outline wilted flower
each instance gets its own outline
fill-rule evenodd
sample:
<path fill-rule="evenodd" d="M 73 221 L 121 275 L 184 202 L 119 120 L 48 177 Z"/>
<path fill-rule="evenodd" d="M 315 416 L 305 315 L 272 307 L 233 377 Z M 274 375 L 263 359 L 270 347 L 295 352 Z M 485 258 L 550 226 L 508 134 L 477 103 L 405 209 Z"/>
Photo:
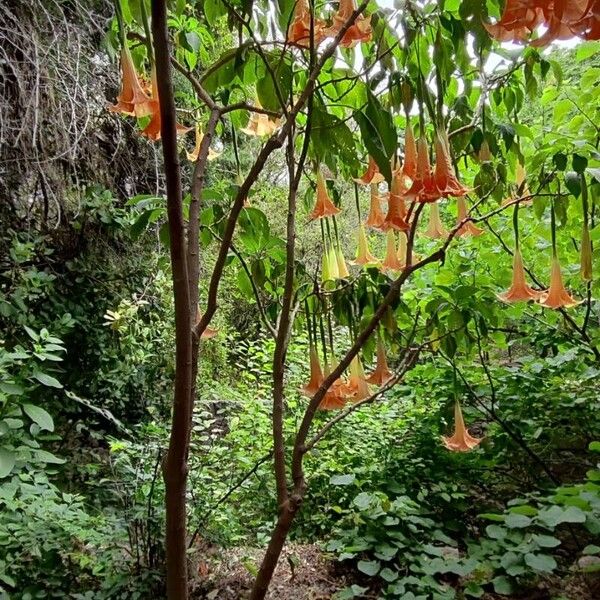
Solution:
<path fill-rule="evenodd" d="M 381 336 L 379 336 L 377 342 L 377 355 L 376 368 L 367 378 L 367 382 L 379 386 L 385 385 L 393 376 L 393 374 L 389 369 L 386 356 L 385 349 Z"/>
<path fill-rule="evenodd" d="M 521 252 L 518 246 L 515 250 L 513 258 L 513 270 L 512 283 L 508 291 L 496 296 L 501 300 L 508 303 L 512 303 L 521 301 L 538 300 L 542 292 L 533 289 L 527 285 L 525 278 L 525 274 Z"/>
<path fill-rule="evenodd" d="M 563 284 L 560 264 L 557 256 L 555 254 L 552 259 L 550 287 L 547 291 L 541 294 L 540 299 L 540 304 L 545 307 L 555 309 L 572 307 L 580 303 L 571 296 L 565 288 Z"/>
<path fill-rule="evenodd" d="M 467 452 L 474 448 L 481 443 L 482 438 L 475 438 L 470 435 L 465 425 L 460 405 L 457 399 L 455 406 L 455 429 L 454 434 L 450 437 L 442 436 L 442 440 L 447 449 L 457 452 Z"/>
<path fill-rule="evenodd" d="M 200 147 L 204 136 L 198 124 L 195 128 L 195 144 L 194 149 L 190 152 L 186 152 L 187 159 L 192 162 L 197 162 L 200 151 Z M 214 160 L 222 154 L 209 148 L 207 158 L 210 161 Z"/>
<path fill-rule="evenodd" d="M 311 14 L 308 0 L 296 0 L 293 19 L 287 31 L 287 42 L 305 48 L 310 48 L 310 38 Z M 324 29 L 325 25 L 325 21 L 313 17 L 314 44 L 317 45 L 324 39 L 325 35 Z"/>
<path fill-rule="evenodd" d="M 346 31 L 340 42 L 340 46 L 346 48 L 350 48 L 361 42 L 366 42 L 370 41 L 372 36 L 371 17 L 360 14 L 356 19 L 352 25 Z M 333 24 L 327 31 L 327 35 L 334 37 L 339 33 L 342 28 L 348 21 L 356 9 L 356 5 L 355 0 L 340 0 L 337 13 L 333 15 Z"/>
<path fill-rule="evenodd" d="M 365 223 L 366 226 L 376 229 L 380 229 L 384 223 L 385 217 L 381 207 L 381 198 L 379 194 L 377 183 L 371 183 L 370 190 L 370 209 L 369 214 Z"/>
<path fill-rule="evenodd" d="M 117 104 L 108 107 L 110 111 L 141 118 L 151 115 L 154 109 L 151 100 L 144 90 L 139 79 L 128 47 L 124 45 L 121 51 L 121 89 L 117 99 Z"/>
<path fill-rule="evenodd" d="M 353 264 L 362 266 L 369 265 L 374 265 L 378 263 L 378 259 L 371 254 L 369 250 L 367 238 L 364 225 L 360 223 L 358 230 L 358 245 L 356 258 L 353 262 Z"/>
<path fill-rule="evenodd" d="M 457 233 L 458 236 L 478 236 L 484 233 L 484 230 L 478 228 L 470 219 L 460 227 Z M 464 197 L 457 197 L 457 226 L 468 217 L 467 210 L 467 206 Z"/>
<path fill-rule="evenodd" d="M 324 178 L 320 170 L 317 172 L 317 195 L 315 205 L 309 216 L 309 220 L 313 220 L 335 215 L 339 213 L 340 209 L 335 206 L 331 200 L 328 193 Z"/>
<path fill-rule="evenodd" d="M 439 209 L 439 202 L 430 203 L 430 207 L 428 225 L 424 235 L 433 239 L 446 239 L 448 236 L 448 232 L 441 221 Z"/>
<path fill-rule="evenodd" d="M 355 178 L 354 181 L 358 183 L 363 185 L 380 183 L 384 181 L 383 175 L 381 174 L 377 165 L 373 158 L 369 155 L 368 161 L 368 165 L 367 169 L 363 175 L 359 178 Z"/>

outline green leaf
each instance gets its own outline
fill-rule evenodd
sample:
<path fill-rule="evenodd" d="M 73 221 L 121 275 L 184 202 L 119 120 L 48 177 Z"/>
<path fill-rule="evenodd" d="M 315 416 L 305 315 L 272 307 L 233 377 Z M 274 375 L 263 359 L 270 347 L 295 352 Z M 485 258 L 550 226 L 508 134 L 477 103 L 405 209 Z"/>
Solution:
<path fill-rule="evenodd" d="M 54 431 L 54 424 L 51 415 L 44 409 L 38 406 L 30 404 L 23 404 L 23 410 L 42 430 L 46 430 L 51 432 Z"/>
<path fill-rule="evenodd" d="M 356 478 L 354 474 L 347 474 L 345 475 L 335 475 L 331 477 L 329 481 L 331 485 L 336 485 L 343 486 L 350 485 L 354 482 Z"/>
<path fill-rule="evenodd" d="M 506 517 L 505 522 L 506 526 L 512 529 L 517 528 L 524 528 L 531 524 L 532 520 L 530 517 L 521 514 L 509 513 Z"/>
<path fill-rule="evenodd" d="M 574 171 L 569 171 L 564 174 L 566 186 L 571 194 L 576 198 L 578 198 L 581 192 L 581 180 L 579 175 Z"/>
<path fill-rule="evenodd" d="M 576 62 L 581 62 L 589 58 L 595 54 L 600 51 L 600 41 L 588 41 L 579 44 L 577 48 L 576 57 Z"/>
<path fill-rule="evenodd" d="M 33 377 L 41 383 L 46 386 L 61 389 L 63 386 L 58 380 L 51 376 L 39 371 L 33 372 Z"/>
<path fill-rule="evenodd" d="M 381 173 L 385 178 L 389 185 L 391 185 L 392 174 L 390 161 L 397 148 L 397 134 L 391 114 L 383 108 L 370 89 L 367 94 L 368 101 L 365 110 L 354 112 L 354 118 L 361 129 L 361 136 L 369 154 L 375 161 Z"/>
<path fill-rule="evenodd" d="M 588 447 L 590 451 L 595 452 L 600 452 L 600 441 L 594 441 L 590 443 Z"/>
<path fill-rule="evenodd" d="M 595 544 L 590 544 L 585 547 L 582 552 L 585 555 L 591 555 L 600 554 L 600 546 L 594 545 Z"/>
<path fill-rule="evenodd" d="M 486 533 L 490 538 L 497 539 L 502 539 L 506 537 L 508 533 L 506 529 L 497 525 L 488 525 L 486 528 Z"/>
<path fill-rule="evenodd" d="M 503 595 L 510 595 L 513 591 L 513 587 L 511 582 L 509 578 L 505 576 L 496 576 L 492 581 L 493 586 L 496 593 Z"/>
<path fill-rule="evenodd" d="M 398 572 L 391 569 L 387 567 L 386 567 L 379 572 L 379 576 L 383 579 L 388 582 L 392 582 L 396 580 L 399 576 Z"/>
<path fill-rule="evenodd" d="M 282 110 L 281 102 L 278 96 L 277 91 L 278 89 L 284 104 L 289 97 L 292 88 L 293 74 L 291 66 L 286 62 L 280 60 L 279 56 L 271 58 L 267 58 L 271 71 L 265 68 L 264 76 L 258 80 L 256 87 L 258 98 L 262 106 L 266 109 L 276 111 Z"/>
<path fill-rule="evenodd" d="M 533 569 L 537 571 L 542 572 L 550 573 L 557 567 L 557 563 L 553 557 L 546 555 L 527 553 L 524 558 L 526 564 Z"/>
<path fill-rule="evenodd" d="M 379 561 L 364 561 L 360 560 L 357 565 L 358 570 L 367 575 L 372 576 L 376 575 L 379 571 L 381 565 Z"/>
<path fill-rule="evenodd" d="M 39 449 L 35 451 L 36 458 L 40 461 L 49 464 L 65 464 L 66 460 L 58 457 L 51 453 L 44 450 Z"/>
<path fill-rule="evenodd" d="M 532 539 L 541 547 L 549 548 L 553 548 L 559 546 L 562 542 L 560 540 L 552 536 L 545 535 L 539 534 L 535 534 Z"/>
<path fill-rule="evenodd" d="M 366 492 L 362 492 L 356 496 L 353 501 L 353 504 L 362 510 L 366 509 L 370 504 L 374 496 Z"/>
<path fill-rule="evenodd" d="M 0 448 L 0 478 L 8 476 L 12 470 L 15 464 L 15 455 L 13 451 L 6 448 Z"/>

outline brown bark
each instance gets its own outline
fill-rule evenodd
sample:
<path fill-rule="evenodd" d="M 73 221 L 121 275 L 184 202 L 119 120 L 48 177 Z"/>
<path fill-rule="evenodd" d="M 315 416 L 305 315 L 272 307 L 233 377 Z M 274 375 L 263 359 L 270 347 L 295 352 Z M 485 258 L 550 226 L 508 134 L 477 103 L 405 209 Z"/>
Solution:
<path fill-rule="evenodd" d="M 152 0 L 152 29 L 161 116 L 161 132 L 167 195 L 167 209 L 175 310 L 176 350 L 175 385 L 171 431 L 168 451 L 163 464 L 163 475 L 165 483 L 167 580 L 167 595 L 170 600 L 187 600 L 186 513 L 187 455 L 191 418 L 192 361 L 192 335 L 189 285 L 186 254 L 185 225 L 183 217 L 181 180 L 176 137 L 176 118 L 172 87 L 167 26 L 167 12 L 165 0 Z"/>

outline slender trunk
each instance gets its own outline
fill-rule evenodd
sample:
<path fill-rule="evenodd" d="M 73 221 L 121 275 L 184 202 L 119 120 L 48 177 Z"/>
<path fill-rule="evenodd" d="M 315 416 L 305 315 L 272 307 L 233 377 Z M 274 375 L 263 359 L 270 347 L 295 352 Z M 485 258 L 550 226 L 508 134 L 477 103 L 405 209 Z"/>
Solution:
<path fill-rule="evenodd" d="M 165 482 L 167 578 L 167 595 L 170 600 L 184 600 L 188 599 L 187 580 L 186 531 L 186 506 L 187 454 L 189 443 L 191 408 L 192 370 L 192 334 L 189 287 L 186 254 L 185 226 L 182 208 L 182 194 L 176 135 L 176 119 L 171 78 L 166 7 L 166 0 L 152 0 L 152 28 L 161 117 L 161 132 L 167 195 L 167 208 L 175 310 L 176 352 L 175 385 L 171 431 L 168 451 L 163 464 L 163 474 Z"/>
<path fill-rule="evenodd" d="M 300 503 L 294 504 L 287 503 L 281 509 L 276 526 L 271 536 L 267 549 L 251 591 L 250 600 L 263 600 L 266 594 L 292 523 Z"/>

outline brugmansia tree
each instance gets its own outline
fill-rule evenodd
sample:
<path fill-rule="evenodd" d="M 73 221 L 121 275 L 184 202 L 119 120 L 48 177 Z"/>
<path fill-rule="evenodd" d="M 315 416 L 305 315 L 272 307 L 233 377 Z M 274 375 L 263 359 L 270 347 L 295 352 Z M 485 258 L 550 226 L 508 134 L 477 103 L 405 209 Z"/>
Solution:
<path fill-rule="evenodd" d="M 179 600 L 187 597 L 186 477 L 200 343 L 215 333 L 210 325 L 218 306 L 220 281 L 226 268 L 239 268 L 244 288 L 253 295 L 265 328 L 275 341 L 272 359 L 272 435 L 278 518 L 252 591 L 252 599 L 264 598 L 287 535 L 307 490 L 303 459 L 337 422 L 393 387 L 417 361 L 440 349 L 451 358 L 459 343 L 470 344 L 485 333 L 485 318 L 444 318 L 444 302 L 432 295 L 418 312 L 409 311 L 403 297 L 415 273 L 444 262 L 453 248 L 476 247 L 479 236 L 495 236 L 499 253 L 513 256 L 513 284 L 498 296 L 503 303 L 532 302 L 558 314 L 598 361 L 600 351 L 587 332 L 593 296 L 592 239 L 599 185 L 597 120 L 582 111 L 577 139 L 550 130 L 538 141 L 519 116 L 547 78 L 560 85 L 560 67 L 540 51 L 554 39 L 599 38 L 598 1 L 448 0 L 397 3 L 395 9 L 380 7 L 372 0 L 315 3 L 311 0 L 168 2 L 164 0 L 120 0 L 112 32 L 120 47 L 122 88 L 111 110 L 136 119 L 141 134 L 163 145 L 166 209 L 175 301 L 176 372 L 170 445 L 163 466 L 166 489 L 167 596 Z M 238 149 L 239 136 L 259 138 L 261 145 L 250 168 L 231 181 L 230 196 L 220 198 L 204 193 L 207 169 L 219 169 L 218 153 L 211 148 L 217 139 Z M 301 391 L 307 400 L 298 431 L 284 431 L 286 356 L 293 335 L 309 336 L 310 372 Z M 286 221 L 283 240 L 273 234 L 268 215 L 248 204 L 249 194 L 274 153 L 283 155 L 288 202 L 279 208 Z M 526 267 L 520 241 L 520 220 L 536 221 L 535 230 L 547 249 L 548 277 L 539 277 Z M 572 241 L 580 253 L 580 296 L 575 297 L 565 288 L 559 250 Z M 300 225 L 321 229 L 319 268 L 299 258 L 295 244 Z M 454 433 L 440 440 L 450 451 L 469 451 L 482 441 L 468 432 L 457 398 Z M 346 261 L 337 226 L 357 221 L 357 253 L 350 266 Z M 195 129 L 195 148 L 186 155 L 194 166 L 184 187 L 180 162 L 186 150 L 177 137 Z M 217 247 L 206 281 L 200 281 L 201 250 L 213 241 Z M 385 239 L 385 255 L 379 258 L 371 253 L 369 235 Z M 504 40 L 530 46 L 520 52 L 495 51 Z M 305 225 L 299 191 L 314 202 Z M 587 101 L 597 105 L 599 88 L 590 86 Z M 376 353 L 376 365 L 367 376 L 364 364 Z M 223 50 L 211 65 L 207 48 Z M 513 224 L 514 244 L 501 236 Z M 568 240 L 562 240 L 558 226 L 568 224 Z M 333 416 L 314 421 L 319 410 Z M 199 306 L 201 285 L 206 302 Z"/>

